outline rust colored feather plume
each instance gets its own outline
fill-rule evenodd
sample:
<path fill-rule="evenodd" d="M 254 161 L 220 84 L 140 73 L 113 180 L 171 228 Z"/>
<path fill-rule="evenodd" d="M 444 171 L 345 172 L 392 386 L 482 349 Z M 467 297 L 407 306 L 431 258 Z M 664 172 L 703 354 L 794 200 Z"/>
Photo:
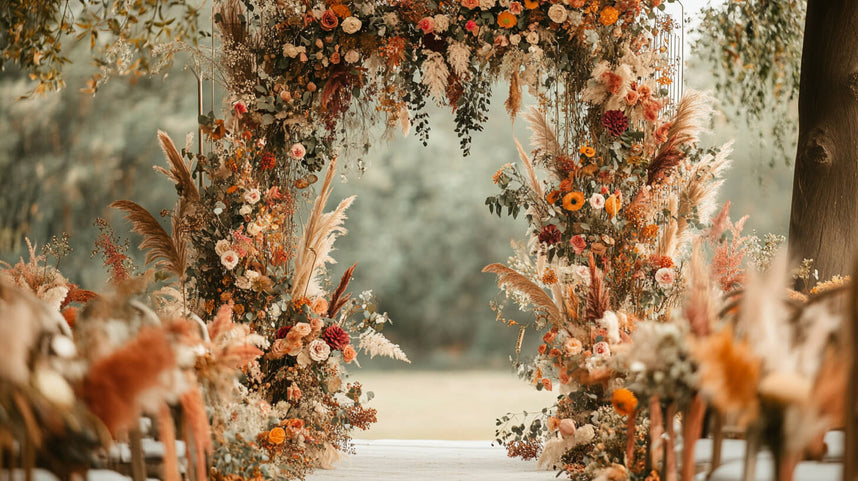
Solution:
<path fill-rule="evenodd" d="M 559 324 L 562 320 L 562 316 L 560 310 L 551 298 L 546 294 L 544 290 L 522 274 L 502 264 L 495 263 L 487 266 L 481 272 L 486 272 L 493 273 L 498 275 L 498 286 L 516 291 L 526 296 L 536 309 L 544 311 L 553 324 Z"/>
<path fill-rule="evenodd" d="M 662 144 L 648 168 L 647 185 L 651 185 L 669 175 L 670 171 L 686 158 L 686 154 L 681 149 L 681 147 L 694 145 L 699 139 L 699 135 L 703 128 L 703 123 L 711 114 L 711 108 L 709 98 L 705 93 L 694 91 L 688 91 L 680 101 L 676 113 L 671 121 L 671 126 L 667 134 L 667 141 Z"/>
<path fill-rule="evenodd" d="M 349 294 L 344 294 L 355 270 L 357 262 L 345 271 L 336 290 L 333 294 L 329 305 L 329 309 L 327 314 L 328 318 L 333 318 L 344 304 L 349 300 L 350 296 Z"/>
<path fill-rule="evenodd" d="M 587 297 L 587 302 L 585 316 L 587 320 L 597 320 L 603 317 L 605 311 L 610 310 L 610 301 L 609 290 L 604 286 L 601 275 L 596 268 L 593 255 L 591 253 L 589 263 L 590 275 L 591 279 L 590 286 Z"/>
<path fill-rule="evenodd" d="M 510 79 L 509 95 L 505 102 L 506 109 L 511 118 L 514 120 L 521 108 L 522 96 L 522 90 L 520 84 L 518 71 L 515 71 Z"/>
<path fill-rule="evenodd" d="M 170 171 L 159 166 L 154 166 L 155 170 L 162 173 L 173 181 L 177 186 L 180 196 L 188 201 L 193 202 L 199 201 L 200 197 L 199 192 L 191 174 L 191 166 L 184 160 L 167 133 L 159 130 L 157 135 L 159 140 L 160 145 L 166 156 L 170 169 Z"/>
<path fill-rule="evenodd" d="M 176 242 L 175 237 L 171 237 L 160 224 L 146 209 L 132 201 L 122 200 L 111 203 L 110 207 L 124 211 L 126 219 L 132 223 L 132 230 L 144 237 L 138 248 L 146 250 L 145 264 L 154 262 L 156 266 L 176 275 L 180 278 L 184 276 L 186 265 L 186 252 L 184 242 Z"/>
<path fill-rule="evenodd" d="M 139 397 L 144 391 L 158 385 L 160 373 L 175 366 L 175 359 L 165 332 L 158 328 L 149 328 L 141 331 L 137 337 L 111 354 L 101 358 L 93 364 L 83 383 L 82 398 L 89 408 L 105 425 L 114 435 L 132 426 L 141 408 Z"/>

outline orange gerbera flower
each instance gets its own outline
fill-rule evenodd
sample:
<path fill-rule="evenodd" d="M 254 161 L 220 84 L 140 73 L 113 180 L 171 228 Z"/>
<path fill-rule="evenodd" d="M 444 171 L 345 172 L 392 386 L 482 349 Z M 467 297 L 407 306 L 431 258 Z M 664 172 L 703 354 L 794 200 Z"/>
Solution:
<path fill-rule="evenodd" d="M 274 427 L 268 434 L 268 440 L 271 444 L 278 445 L 283 443 L 286 438 L 285 430 L 279 427 Z"/>
<path fill-rule="evenodd" d="M 622 415 L 630 415 L 635 411 L 638 401 L 634 394 L 630 390 L 623 388 L 614 391 L 612 395 L 612 404 L 616 412 Z"/>
<path fill-rule="evenodd" d="M 563 199 L 563 208 L 568 211 L 576 211 L 580 209 L 584 205 L 585 201 L 583 193 L 578 191 L 567 194 Z"/>
<path fill-rule="evenodd" d="M 509 11 L 504 11 L 499 14 L 497 20 L 498 25 L 503 28 L 509 29 L 513 27 L 517 24 L 517 17 Z"/>
<path fill-rule="evenodd" d="M 600 23 L 606 26 L 611 25 L 617 22 L 619 15 L 619 11 L 615 8 L 611 6 L 607 6 L 601 11 L 600 18 Z"/>
<path fill-rule="evenodd" d="M 560 191 L 556 190 L 549 192 L 546 197 L 546 201 L 550 204 L 554 204 L 558 200 L 560 195 Z"/>

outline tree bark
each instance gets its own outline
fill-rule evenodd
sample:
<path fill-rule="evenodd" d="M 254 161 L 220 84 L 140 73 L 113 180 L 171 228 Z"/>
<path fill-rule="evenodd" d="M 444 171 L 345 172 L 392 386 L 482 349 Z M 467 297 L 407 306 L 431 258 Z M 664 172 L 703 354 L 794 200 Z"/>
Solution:
<path fill-rule="evenodd" d="M 848 274 L 858 242 L 858 0 L 808 0 L 802 58 L 799 100 L 799 134 L 795 168 L 789 236 L 790 255 L 793 260 L 813 259 L 821 281 L 836 275 Z"/>

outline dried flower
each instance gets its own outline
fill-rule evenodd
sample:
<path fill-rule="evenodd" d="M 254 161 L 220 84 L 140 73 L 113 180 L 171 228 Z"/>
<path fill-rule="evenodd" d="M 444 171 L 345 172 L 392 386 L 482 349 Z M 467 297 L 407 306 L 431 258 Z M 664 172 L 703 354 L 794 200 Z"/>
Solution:
<path fill-rule="evenodd" d="M 221 263 L 227 270 L 231 270 L 235 268 L 239 261 L 239 256 L 234 250 L 228 250 L 221 255 Z"/>
<path fill-rule="evenodd" d="M 625 388 L 614 390 L 611 401 L 616 412 L 621 415 L 627 416 L 632 414 L 636 409 L 638 401 L 635 395 L 629 390 Z"/>
<path fill-rule="evenodd" d="M 629 128 L 629 121 L 625 114 L 620 110 L 609 110 L 604 113 L 602 120 L 602 126 L 606 128 L 613 136 L 620 136 Z"/>
<path fill-rule="evenodd" d="M 571 192 L 565 195 L 563 199 L 563 208 L 568 211 L 576 211 L 580 209 L 584 205 L 585 201 L 583 193 L 578 191 L 574 191 L 576 192 Z"/>
<path fill-rule="evenodd" d="M 306 154 L 306 150 L 304 146 L 300 143 L 295 143 L 290 147 L 289 152 L 291 157 L 297 160 L 300 160 L 304 158 Z"/>
<path fill-rule="evenodd" d="M 275 427 L 269 431 L 268 436 L 268 440 L 271 444 L 278 445 L 283 443 L 286 438 L 285 430 L 279 427 Z"/>
<path fill-rule="evenodd" d="M 339 326 L 333 325 L 324 330 L 322 337 L 333 350 L 340 350 L 349 345 L 350 339 L 348 333 Z"/>
<path fill-rule="evenodd" d="M 323 12 L 319 21 L 321 28 L 326 31 L 330 31 L 337 27 L 339 23 L 339 19 L 334 11 L 330 9 Z"/>
<path fill-rule="evenodd" d="M 619 17 L 619 11 L 615 8 L 611 6 L 606 6 L 601 12 L 599 20 L 601 24 L 606 26 L 615 24 Z"/>
<path fill-rule="evenodd" d="M 539 241 L 547 244 L 552 245 L 560 241 L 561 237 L 561 233 L 557 226 L 553 224 L 548 225 L 544 226 L 538 237 Z"/>
<path fill-rule="evenodd" d="M 502 28 L 510 29 L 514 27 L 517 23 L 517 17 L 509 11 L 505 11 L 498 14 L 497 21 L 498 25 Z"/>
<path fill-rule="evenodd" d="M 309 355 L 311 359 L 317 362 L 325 361 L 329 357 L 331 350 L 330 346 L 324 341 L 320 339 L 315 339 L 309 343 Z"/>
<path fill-rule="evenodd" d="M 568 13 L 564 6 L 558 3 L 551 6 L 548 11 L 548 15 L 550 19 L 554 22 L 559 24 L 565 22 L 568 16 Z"/>
<path fill-rule="evenodd" d="M 675 280 L 675 275 L 674 270 L 666 267 L 662 267 L 656 271 L 655 276 L 656 283 L 662 288 L 666 289 L 672 286 Z"/>
<path fill-rule="evenodd" d="M 344 32 L 348 34 L 353 34 L 360 30 L 362 26 L 362 22 L 357 18 L 353 16 L 349 16 L 343 20 L 341 27 Z"/>
<path fill-rule="evenodd" d="M 587 246 L 585 239 L 580 235 L 575 235 L 570 239 L 570 243 L 574 250 L 576 254 L 580 255 Z"/>

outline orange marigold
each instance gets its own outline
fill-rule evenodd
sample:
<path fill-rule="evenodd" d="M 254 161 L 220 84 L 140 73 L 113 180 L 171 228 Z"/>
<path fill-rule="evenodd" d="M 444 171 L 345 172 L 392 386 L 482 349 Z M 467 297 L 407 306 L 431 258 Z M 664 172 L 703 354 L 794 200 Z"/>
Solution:
<path fill-rule="evenodd" d="M 606 6 L 601 12 L 599 21 L 603 25 L 607 26 L 616 23 L 619 17 L 619 11 L 615 8 L 611 6 Z"/>
<path fill-rule="evenodd" d="M 499 14 L 497 18 L 497 22 L 500 27 L 504 28 L 509 29 L 513 27 L 517 24 L 517 17 L 509 11 L 504 11 Z"/>
<path fill-rule="evenodd" d="M 567 194 L 563 199 L 563 209 L 570 211 L 576 211 L 580 209 L 584 205 L 585 201 L 583 193 L 578 191 Z"/>
<path fill-rule="evenodd" d="M 622 415 L 630 415 L 635 411 L 638 401 L 635 395 L 629 390 L 625 388 L 621 388 L 614 391 L 612 395 L 612 404 L 616 412 Z"/>

